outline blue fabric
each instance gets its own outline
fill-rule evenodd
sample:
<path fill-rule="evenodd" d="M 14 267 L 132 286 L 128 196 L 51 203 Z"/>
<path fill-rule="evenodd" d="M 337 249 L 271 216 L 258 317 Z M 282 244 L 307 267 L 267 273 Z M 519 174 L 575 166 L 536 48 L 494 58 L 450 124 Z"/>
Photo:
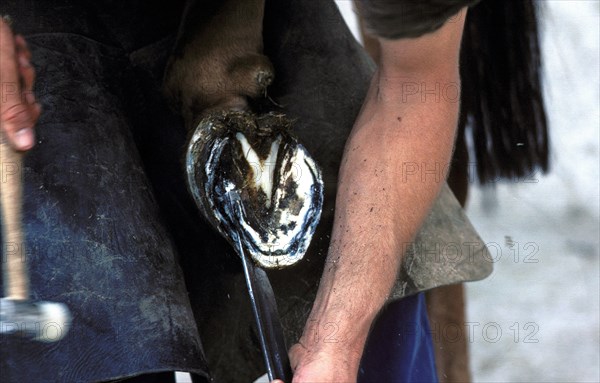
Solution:
<path fill-rule="evenodd" d="M 431 332 L 428 321 L 424 294 L 420 293 L 389 304 L 382 311 L 376 320 L 373 326 L 365 347 L 359 370 L 358 383 L 375 382 L 379 383 L 406 382 L 438 382 L 436 371 Z"/>

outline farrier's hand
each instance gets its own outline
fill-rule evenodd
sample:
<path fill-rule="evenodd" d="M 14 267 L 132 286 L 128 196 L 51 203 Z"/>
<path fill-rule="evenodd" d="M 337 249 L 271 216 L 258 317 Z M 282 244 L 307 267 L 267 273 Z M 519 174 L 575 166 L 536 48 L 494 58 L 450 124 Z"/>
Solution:
<path fill-rule="evenodd" d="M 6 135 L 10 144 L 17 150 L 24 151 L 33 147 L 35 137 L 33 128 L 41 113 L 41 107 L 35 100 L 32 90 L 35 77 L 35 72 L 30 62 L 31 54 L 23 37 L 19 35 L 14 36 L 6 20 L 0 17 L 0 131 Z"/>
<path fill-rule="evenodd" d="M 352 383 L 356 382 L 362 349 L 356 348 L 354 350 L 333 344 L 322 347 L 313 343 L 306 346 L 301 343 L 304 342 L 312 343 L 306 339 L 301 339 L 299 343 L 293 345 L 289 352 L 290 360 L 293 372 L 293 378 L 292 382 L 283 382 L 280 380 L 275 380 L 270 383 L 314 383 L 319 382 Z"/>
<path fill-rule="evenodd" d="M 331 344 L 325 344 L 322 342 L 312 342 L 304 338 L 300 342 L 294 345 L 290 350 L 290 359 L 294 375 L 292 383 L 328 382 L 347 383 L 352 383 L 357 381 L 357 373 L 362 353 L 362 348 L 343 347 L 345 345 Z M 305 345 L 301 342 L 313 343 Z"/>

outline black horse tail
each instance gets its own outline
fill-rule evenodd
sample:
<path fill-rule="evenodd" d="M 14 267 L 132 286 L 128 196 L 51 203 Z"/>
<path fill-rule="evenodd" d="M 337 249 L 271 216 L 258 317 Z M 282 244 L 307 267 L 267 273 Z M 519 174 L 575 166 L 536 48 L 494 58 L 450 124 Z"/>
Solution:
<path fill-rule="evenodd" d="M 460 127 L 470 138 L 477 163 L 477 176 L 481 183 L 490 182 L 505 178 L 519 178 L 540 170 L 547 173 L 549 166 L 549 137 L 541 84 L 541 64 L 540 43 L 537 14 L 539 10 L 532 0 L 484 0 L 468 11 L 461 55 L 462 103 Z"/>

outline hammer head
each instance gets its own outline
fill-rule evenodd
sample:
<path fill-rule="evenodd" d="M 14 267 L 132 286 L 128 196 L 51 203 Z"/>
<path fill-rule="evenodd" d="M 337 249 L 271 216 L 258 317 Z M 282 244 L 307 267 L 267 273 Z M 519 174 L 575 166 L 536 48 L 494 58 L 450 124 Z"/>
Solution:
<path fill-rule="evenodd" d="M 16 333 L 34 340 L 48 343 L 58 341 L 66 335 L 70 326 L 71 320 L 71 315 L 66 305 L 54 302 L 34 302 L 26 300 L 15 300 L 8 298 L 0 298 L 0 334 L 7 334 Z"/>

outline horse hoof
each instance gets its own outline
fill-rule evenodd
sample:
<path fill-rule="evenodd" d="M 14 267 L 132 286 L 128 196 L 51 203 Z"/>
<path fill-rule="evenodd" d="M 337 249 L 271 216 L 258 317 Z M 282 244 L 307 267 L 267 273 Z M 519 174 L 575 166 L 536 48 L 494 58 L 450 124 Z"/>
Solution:
<path fill-rule="evenodd" d="M 238 238 L 253 260 L 260 266 L 266 268 L 279 268 L 292 265 L 301 260 L 307 249 L 320 217 L 323 201 L 323 183 L 320 169 L 308 152 L 289 131 L 293 123 L 282 114 L 270 113 L 258 116 L 249 112 L 230 111 L 214 113 L 201 120 L 193 134 L 186 153 L 186 167 L 188 187 L 197 205 L 207 220 L 233 245 Z M 232 192 L 239 193 L 242 210 L 233 209 L 227 194 Z"/>

